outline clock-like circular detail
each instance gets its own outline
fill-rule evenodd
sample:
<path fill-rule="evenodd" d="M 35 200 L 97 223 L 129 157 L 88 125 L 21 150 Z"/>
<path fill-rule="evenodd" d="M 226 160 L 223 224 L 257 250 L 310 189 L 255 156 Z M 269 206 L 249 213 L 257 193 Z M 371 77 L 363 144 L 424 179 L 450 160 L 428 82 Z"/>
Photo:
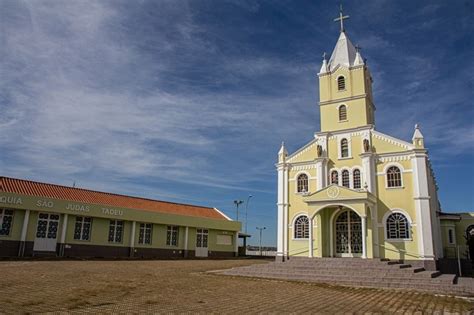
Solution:
<path fill-rule="evenodd" d="M 340 192 L 339 188 L 337 186 L 333 186 L 328 188 L 327 193 L 328 197 L 333 198 L 337 198 Z"/>

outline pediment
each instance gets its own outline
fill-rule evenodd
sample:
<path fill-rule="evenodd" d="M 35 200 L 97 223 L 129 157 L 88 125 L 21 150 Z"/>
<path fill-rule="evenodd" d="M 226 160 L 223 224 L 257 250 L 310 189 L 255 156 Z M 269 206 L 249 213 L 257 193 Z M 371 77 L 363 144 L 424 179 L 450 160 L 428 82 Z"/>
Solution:
<path fill-rule="evenodd" d="M 303 197 L 303 201 L 307 203 L 324 202 L 350 201 L 356 201 L 358 200 L 363 201 L 376 202 L 376 197 L 369 192 L 365 190 L 356 190 L 333 184 L 322 189 L 318 191 Z"/>

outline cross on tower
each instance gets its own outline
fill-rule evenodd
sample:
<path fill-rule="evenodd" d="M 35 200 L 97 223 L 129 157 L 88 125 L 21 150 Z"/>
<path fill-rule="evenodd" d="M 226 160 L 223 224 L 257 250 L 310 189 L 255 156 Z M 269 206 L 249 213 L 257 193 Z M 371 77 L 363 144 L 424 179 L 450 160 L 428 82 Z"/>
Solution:
<path fill-rule="evenodd" d="M 335 22 L 340 21 L 340 31 L 343 32 L 344 32 L 344 28 L 343 21 L 344 19 L 348 19 L 349 17 L 348 15 L 344 16 L 343 13 L 343 8 L 341 3 L 340 8 L 340 14 L 338 18 L 334 19 Z"/>

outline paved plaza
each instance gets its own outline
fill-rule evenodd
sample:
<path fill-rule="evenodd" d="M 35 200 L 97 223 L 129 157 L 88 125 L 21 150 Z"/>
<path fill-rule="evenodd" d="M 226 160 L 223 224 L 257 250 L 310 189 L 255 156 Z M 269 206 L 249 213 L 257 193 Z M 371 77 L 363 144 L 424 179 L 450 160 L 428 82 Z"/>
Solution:
<path fill-rule="evenodd" d="M 416 292 L 344 287 L 294 282 L 223 276 L 205 273 L 210 270 L 216 270 L 264 262 L 257 260 L 230 260 L 118 261 L 5 261 L 0 263 L 3 272 L 0 278 L 0 313 L 72 312 L 77 313 L 118 312 L 126 313 L 151 312 L 232 313 L 381 313 L 397 312 L 412 313 L 471 313 L 474 309 L 472 300 L 426 294 Z"/>

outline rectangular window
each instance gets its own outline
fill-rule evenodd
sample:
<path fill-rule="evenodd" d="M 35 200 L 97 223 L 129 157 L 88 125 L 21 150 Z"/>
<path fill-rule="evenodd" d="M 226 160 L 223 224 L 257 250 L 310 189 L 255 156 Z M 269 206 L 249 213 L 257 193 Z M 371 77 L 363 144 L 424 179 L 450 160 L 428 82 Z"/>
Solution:
<path fill-rule="evenodd" d="M 166 244 L 169 246 L 178 246 L 178 226 L 168 226 L 167 231 L 167 239 Z"/>
<path fill-rule="evenodd" d="M 74 232 L 74 240 L 90 241 L 90 238 L 92 219 L 91 217 L 76 217 L 75 227 Z"/>
<path fill-rule="evenodd" d="M 454 234 L 452 229 L 449 229 L 448 232 L 448 238 L 449 244 L 454 244 Z"/>
<path fill-rule="evenodd" d="M 0 236 L 9 236 L 10 234 L 12 224 L 13 216 L 13 210 L 5 209 L 0 209 Z"/>
<path fill-rule="evenodd" d="M 232 245 L 232 236 L 230 235 L 217 235 L 217 242 L 216 240 L 217 245 Z"/>
<path fill-rule="evenodd" d="M 139 239 L 138 243 L 141 244 L 143 244 L 150 245 L 152 240 L 152 230 L 153 224 L 149 223 L 142 223 L 140 224 L 139 235 Z"/>
<path fill-rule="evenodd" d="M 122 242 L 123 228 L 123 221 L 115 220 L 110 220 L 108 241 L 114 243 L 120 243 Z"/>

